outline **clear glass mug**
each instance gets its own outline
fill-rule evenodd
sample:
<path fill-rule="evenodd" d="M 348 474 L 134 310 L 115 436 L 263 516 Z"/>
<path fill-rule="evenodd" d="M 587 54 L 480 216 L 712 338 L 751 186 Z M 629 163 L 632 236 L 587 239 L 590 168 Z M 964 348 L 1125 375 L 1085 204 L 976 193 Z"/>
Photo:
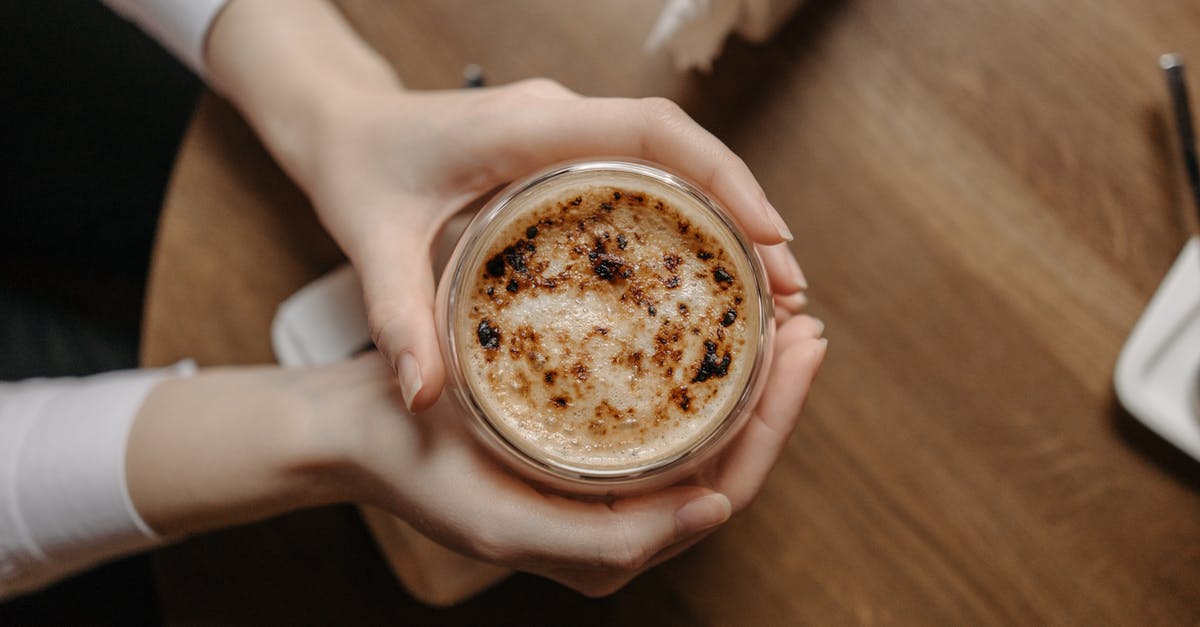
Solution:
<path fill-rule="evenodd" d="M 763 265 L 751 241 L 721 206 L 699 187 L 655 164 L 630 159 L 602 158 L 564 162 L 515 182 L 498 192 L 472 219 L 461 236 L 439 280 L 435 314 L 447 371 L 447 392 L 457 400 L 479 442 L 510 468 L 533 482 L 561 493 L 595 497 L 643 492 L 671 485 L 696 472 L 739 434 L 760 395 L 770 365 L 775 329 L 773 305 Z M 483 397 L 492 391 L 468 370 L 469 329 L 469 293 L 502 232 L 511 231 L 515 222 L 525 219 L 546 202 L 597 187 L 635 190 L 669 202 L 725 243 L 726 253 L 735 259 L 735 267 L 744 269 L 741 281 L 745 304 L 742 323 L 746 338 L 743 350 L 750 359 L 749 369 L 743 368 L 723 407 L 684 442 L 651 460 L 631 458 L 627 464 L 596 466 L 567 459 L 518 435 L 499 413 L 503 410 Z"/>

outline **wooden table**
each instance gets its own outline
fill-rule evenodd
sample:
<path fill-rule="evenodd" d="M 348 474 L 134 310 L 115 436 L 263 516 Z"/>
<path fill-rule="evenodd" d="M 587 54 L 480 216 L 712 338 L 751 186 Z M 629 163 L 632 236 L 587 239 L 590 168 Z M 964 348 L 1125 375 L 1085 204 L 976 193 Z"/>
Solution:
<path fill-rule="evenodd" d="M 1173 49 L 1196 61 L 1192 84 L 1200 84 L 1200 4 L 1191 0 L 938 2 L 934 0 L 810 2 L 769 47 L 731 43 L 712 76 L 678 75 L 661 56 L 645 57 L 639 47 L 657 8 L 632 0 L 599 3 L 346 0 L 343 10 L 415 88 L 455 88 L 464 63 L 483 63 L 493 83 L 543 74 L 590 95 L 671 96 L 745 158 L 797 234 L 793 246 L 811 281 L 811 312 L 827 321 L 831 350 L 801 424 L 757 502 L 712 538 L 605 600 L 587 600 L 546 581 L 520 576 L 455 609 L 423 609 L 396 587 L 351 508 L 328 508 L 195 539 L 160 552 L 158 562 L 165 614 L 177 623 L 514 624 L 890 624 L 1194 624 L 1200 620 L 1200 466 L 1151 434 L 1117 405 L 1111 386 L 1113 364 L 1127 334 L 1191 228 L 1156 56 Z M 143 356 L 149 366 L 191 355 L 203 365 L 272 361 L 267 331 L 276 303 L 341 259 L 305 203 L 229 107 L 210 95 L 202 100 L 182 148 L 162 219 L 147 304 Z"/>

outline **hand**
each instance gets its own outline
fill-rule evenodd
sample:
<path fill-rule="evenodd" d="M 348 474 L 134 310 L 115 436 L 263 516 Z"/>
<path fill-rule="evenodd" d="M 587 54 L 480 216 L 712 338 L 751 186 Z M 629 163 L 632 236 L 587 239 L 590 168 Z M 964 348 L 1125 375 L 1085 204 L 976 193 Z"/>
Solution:
<path fill-rule="evenodd" d="M 691 483 L 609 503 L 584 502 L 539 491 L 501 467 L 473 441 L 456 406 L 445 398 L 430 411 L 417 416 L 399 416 L 379 402 L 390 388 L 386 367 L 375 357 L 357 360 L 351 378 L 373 382 L 354 394 L 367 402 L 364 406 L 340 406 L 348 421 L 339 431 L 355 434 L 345 443 L 354 497 L 394 512 L 437 541 L 460 552 L 496 564 L 545 576 L 592 596 L 614 592 L 639 573 L 687 548 L 752 501 L 789 437 L 826 350 L 820 321 L 804 315 L 791 318 L 778 332 L 773 362 L 761 401 L 738 439 L 704 472 Z"/>
<path fill-rule="evenodd" d="M 591 595 L 610 593 L 642 571 L 682 551 L 752 501 L 790 435 L 825 352 L 821 323 L 808 315 L 792 316 L 778 331 L 764 393 L 739 437 L 708 467 L 686 484 L 609 503 L 585 502 L 541 492 L 500 466 L 472 438 L 457 407 L 447 398 L 429 412 L 414 416 L 403 410 L 391 371 L 376 354 L 312 370 L 291 370 L 265 367 L 207 370 L 191 378 L 171 379 L 157 385 L 141 408 L 131 430 L 126 451 L 126 472 L 130 499 L 145 522 L 164 537 L 172 538 L 261 519 L 287 511 L 333 502 L 366 502 L 393 512 L 434 539 L 465 554 L 497 564 L 543 575 Z"/>
<path fill-rule="evenodd" d="M 446 378 L 433 319 L 434 280 L 429 255 L 430 244 L 446 219 L 467 203 L 502 184 L 567 158 L 601 155 L 628 155 L 658 162 L 685 175 L 712 191 L 758 244 L 783 314 L 796 313 L 804 278 L 786 246 L 769 246 L 792 238 L 744 163 L 670 101 L 584 98 L 549 80 L 529 80 L 498 88 L 440 92 L 373 91 L 344 96 L 324 132 L 319 155 L 304 183 L 323 221 L 362 274 L 372 337 L 400 378 L 406 405 L 414 411 L 429 407 L 437 399 Z"/>
<path fill-rule="evenodd" d="M 532 79 L 497 88 L 432 92 L 406 92 L 386 61 L 367 45 L 328 3 L 320 0 L 235 0 L 224 9 L 211 29 L 206 48 L 210 82 L 239 108 L 289 175 L 308 193 L 322 221 L 362 275 L 373 338 L 400 378 L 405 403 L 413 411 L 430 407 L 439 396 L 445 377 L 433 319 L 434 280 L 428 256 L 431 240 L 447 217 L 488 190 L 567 158 L 594 156 L 630 156 L 656 161 L 688 177 L 715 194 L 758 245 L 784 318 L 803 307 L 803 274 L 783 243 L 792 237 L 749 170 L 737 156 L 667 99 L 585 98 L 547 79 Z"/>

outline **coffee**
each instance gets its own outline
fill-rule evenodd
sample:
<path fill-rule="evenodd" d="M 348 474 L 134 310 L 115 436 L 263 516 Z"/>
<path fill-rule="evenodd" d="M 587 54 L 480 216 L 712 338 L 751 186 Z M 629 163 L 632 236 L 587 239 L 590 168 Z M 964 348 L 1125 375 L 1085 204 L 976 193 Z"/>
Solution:
<path fill-rule="evenodd" d="M 463 257 L 450 331 L 465 384 L 492 428 L 508 445 L 539 462 L 587 473 L 616 473 L 673 462 L 708 440 L 743 404 L 758 366 L 765 323 L 762 275 L 731 228 L 691 193 L 656 180 L 618 171 L 564 175 L 514 195 L 473 244 L 474 253 Z"/>

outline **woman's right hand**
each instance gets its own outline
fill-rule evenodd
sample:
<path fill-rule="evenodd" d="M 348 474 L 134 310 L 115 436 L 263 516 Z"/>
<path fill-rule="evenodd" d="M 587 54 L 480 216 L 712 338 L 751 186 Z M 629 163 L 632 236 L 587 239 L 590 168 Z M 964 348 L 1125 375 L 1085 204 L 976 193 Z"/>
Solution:
<path fill-rule="evenodd" d="M 472 200 L 494 188 L 563 160 L 600 155 L 649 159 L 692 178 L 719 199 L 758 247 L 780 312 L 798 312 L 805 286 L 804 276 L 785 242 L 792 236 L 745 163 L 674 104 L 664 99 L 586 98 L 550 80 L 528 80 L 502 86 L 470 90 L 414 91 L 387 89 L 343 93 L 321 126 L 323 137 L 310 156 L 288 170 L 309 195 L 322 221 L 361 274 L 372 338 L 398 376 L 408 408 L 422 412 L 438 399 L 446 376 L 434 323 L 435 286 L 429 247 L 447 219 Z"/>
<path fill-rule="evenodd" d="M 337 408 L 345 418 L 342 434 L 350 496 L 393 512 L 439 543 L 484 561 L 548 577 L 588 595 L 610 594 L 642 571 L 690 546 L 752 501 L 790 435 L 826 350 L 820 321 L 803 314 L 788 320 L 778 331 L 773 362 L 762 398 L 742 434 L 702 478 L 649 494 L 606 502 L 585 502 L 541 491 L 504 469 L 474 441 L 458 408 L 446 394 L 430 411 L 413 416 L 403 411 L 389 367 L 376 355 L 364 356 L 351 365 L 345 376 L 362 383 L 346 388 L 360 400 Z"/>
<path fill-rule="evenodd" d="M 792 236 L 744 161 L 668 99 L 591 98 L 582 96 L 549 79 L 532 79 L 484 89 L 437 91 L 406 91 L 386 61 L 361 39 L 329 3 L 318 0 L 236 0 L 223 10 L 208 38 L 207 55 L 210 82 L 242 111 L 272 154 L 313 203 L 319 218 L 361 274 L 372 337 L 399 380 L 407 408 L 422 412 L 439 398 L 445 378 L 433 317 L 434 281 L 429 258 L 429 246 L 445 220 L 471 201 L 491 189 L 566 159 L 600 156 L 627 156 L 655 161 L 694 180 L 718 198 L 758 246 L 780 311 L 787 316 L 803 308 L 805 281 L 797 263 L 784 243 Z"/>

